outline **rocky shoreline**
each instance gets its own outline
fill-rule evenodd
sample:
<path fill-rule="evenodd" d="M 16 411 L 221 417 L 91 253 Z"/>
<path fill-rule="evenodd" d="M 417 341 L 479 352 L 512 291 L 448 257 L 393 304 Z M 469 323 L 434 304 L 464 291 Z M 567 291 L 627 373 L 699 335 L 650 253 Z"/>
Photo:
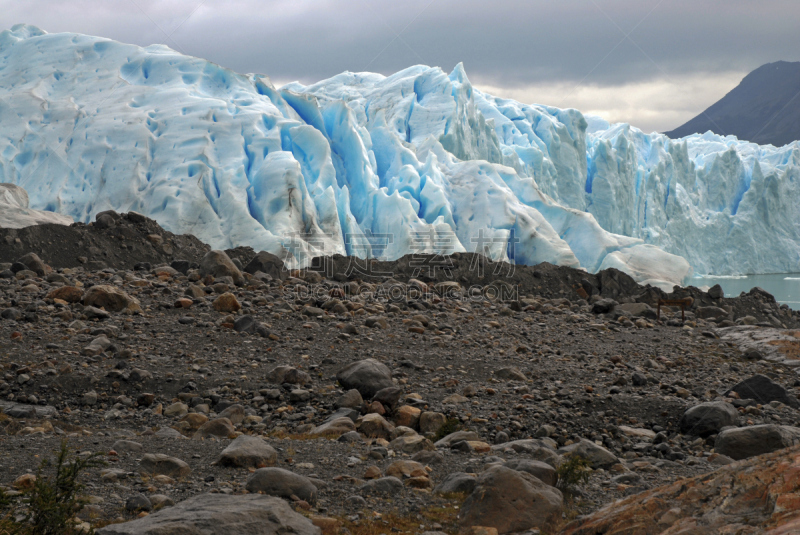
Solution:
<path fill-rule="evenodd" d="M 85 474 L 90 503 L 77 516 L 88 525 L 113 523 L 99 533 L 158 533 L 159 517 L 183 514 L 184 520 L 222 522 L 207 494 L 225 495 L 256 526 L 259 508 L 275 508 L 275 518 L 299 532 L 352 533 L 379 518 L 414 518 L 417 532 L 470 530 L 485 525 L 504 533 L 541 529 L 585 533 L 568 521 L 683 478 L 701 476 L 724 466 L 798 443 L 800 416 L 797 411 L 798 315 L 759 289 L 730 299 L 718 289 L 679 288 L 670 294 L 638 284 L 616 269 L 595 274 L 546 264 L 531 267 L 493 264 L 474 254 L 435 257 L 408 256 L 393 262 L 366 262 L 344 257 L 317 259 L 309 270 L 287 271 L 278 257 L 243 248 L 215 252 L 191 236 L 174 236 L 141 215 L 104 213 L 93 224 L 0 229 L 0 402 L 1 485 L 13 493 L 22 489 L 46 453 L 57 449 L 63 437 L 79 452 L 102 452 L 108 465 Z M 558 466 L 575 453 L 590 460 L 592 475 L 567 503 L 556 485 Z M 662 322 L 655 321 L 657 299 L 692 297 L 685 323 L 676 309 L 662 309 Z M 537 514 L 515 515 L 508 500 L 529 499 Z M 435 507 L 442 521 L 429 519 Z"/>

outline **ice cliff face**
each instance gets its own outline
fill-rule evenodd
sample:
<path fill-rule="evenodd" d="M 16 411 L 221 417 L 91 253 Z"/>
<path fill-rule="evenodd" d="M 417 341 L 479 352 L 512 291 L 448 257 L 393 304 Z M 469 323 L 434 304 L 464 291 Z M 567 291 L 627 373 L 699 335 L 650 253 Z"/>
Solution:
<path fill-rule="evenodd" d="M 460 65 L 449 75 L 437 68 L 415 66 L 391 76 L 346 73 L 307 88 L 296 83 L 277 90 L 263 75 L 240 75 L 203 60 L 182 55 L 163 46 L 143 48 L 78 34 L 48 34 L 27 25 L 0 33 L 0 179 L 26 188 L 33 207 L 88 221 L 102 210 L 137 211 L 154 218 L 171 232 L 193 234 L 215 247 L 249 245 L 303 262 L 316 255 L 337 253 L 395 258 L 407 253 L 479 250 L 496 258 L 529 264 L 545 261 L 595 270 L 612 266 L 628 271 L 639 281 L 676 283 L 689 274 L 689 264 L 673 251 L 704 267 L 710 251 L 691 249 L 709 235 L 708 209 L 737 204 L 739 210 L 712 219 L 735 226 L 752 191 L 772 194 L 765 175 L 746 170 L 795 166 L 753 145 L 748 161 L 734 141 L 722 151 L 709 139 L 676 143 L 623 126 L 589 125 L 581 113 L 497 99 L 473 89 Z M 742 232 L 760 216 L 785 219 L 789 215 L 772 206 L 761 212 L 754 210 Z M 735 271 L 743 261 L 730 246 L 726 266 Z M 743 171 L 735 181 L 724 172 L 739 160 Z M 786 244 L 798 253 L 786 222 Z M 737 202 L 731 184 L 747 191 Z M 785 177 L 772 174 L 770 181 L 783 184 Z"/>
<path fill-rule="evenodd" d="M 29 206 L 29 198 L 26 191 L 22 188 L 13 184 L 0 183 L 0 228 L 10 228 L 14 229 L 48 223 L 66 225 L 73 224 L 72 218 L 48 211 L 31 210 Z"/>

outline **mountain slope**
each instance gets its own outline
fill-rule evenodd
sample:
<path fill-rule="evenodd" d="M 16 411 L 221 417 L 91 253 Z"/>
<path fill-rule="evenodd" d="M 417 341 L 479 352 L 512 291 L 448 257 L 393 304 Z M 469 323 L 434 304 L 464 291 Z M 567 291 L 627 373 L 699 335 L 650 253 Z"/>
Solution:
<path fill-rule="evenodd" d="M 696 133 L 711 131 L 720 135 L 733 135 L 741 139 L 760 144 L 771 144 L 779 147 L 800 139 L 800 62 L 786 62 L 782 61 L 764 65 L 747 75 L 738 86 L 704 112 L 676 129 L 665 134 L 671 138 L 675 139 Z"/>

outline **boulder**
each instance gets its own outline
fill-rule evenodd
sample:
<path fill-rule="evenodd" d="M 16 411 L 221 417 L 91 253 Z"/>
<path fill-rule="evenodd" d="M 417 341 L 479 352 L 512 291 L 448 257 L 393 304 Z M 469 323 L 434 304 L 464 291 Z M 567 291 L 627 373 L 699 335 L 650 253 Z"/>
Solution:
<path fill-rule="evenodd" d="M 551 465 L 541 461 L 526 459 L 511 459 L 504 464 L 505 467 L 516 471 L 529 473 L 547 485 L 555 486 L 557 479 L 556 469 Z"/>
<path fill-rule="evenodd" d="M 357 389 L 350 389 L 338 399 L 335 404 L 337 408 L 348 408 L 356 410 L 360 410 L 364 403 L 363 399 L 360 393 Z"/>
<path fill-rule="evenodd" d="M 695 316 L 699 319 L 710 319 L 714 320 L 723 319 L 727 318 L 729 316 L 728 312 L 724 309 L 717 307 L 711 306 L 706 307 L 698 307 L 695 311 Z"/>
<path fill-rule="evenodd" d="M 251 334 L 255 332 L 257 327 L 257 323 L 255 318 L 250 315 L 245 315 L 236 319 L 234 323 L 234 330 L 237 332 L 242 332 Z"/>
<path fill-rule="evenodd" d="M 356 429 L 355 425 L 351 419 L 347 417 L 341 417 L 321 424 L 310 431 L 310 434 L 316 435 L 333 436 L 340 436 L 346 433 L 357 430 Z"/>
<path fill-rule="evenodd" d="M 227 438 L 235 432 L 235 428 L 229 419 L 225 418 L 217 418 L 207 422 L 200 427 L 194 435 L 194 439 L 209 438 L 207 437 Z"/>
<path fill-rule="evenodd" d="M 422 410 L 408 405 L 400 406 L 395 412 L 394 419 L 396 425 L 408 427 L 414 429 L 418 427 Z"/>
<path fill-rule="evenodd" d="M 387 421 L 380 415 L 375 413 L 371 413 L 364 416 L 357 426 L 359 432 L 369 438 L 375 438 L 390 439 L 392 432 L 396 427 Z"/>
<path fill-rule="evenodd" d="M 87 356 L 95 356 L 100 354 L 112 346 L 112 344 L 105 335 L 101 335 L 90 342 L 80 353 Z"/>
<path fill-rule="evenodd" d="M 562 455 L 578 455 L 590 461 L 592 468 L 609 468 L 620 461 L 615 456 L 604 448 L 587 439 L 581 439 L 580 441 L 559 449 L 558 453 Z"/>
<path fill-rule="evenodd" d="M 724 292 L 722 288 L 719 284 L 716 284 L 710 288 L 707 293 L 710 298 L 715 299 L 720 299 L 724 297 Z"/>
<path fill-rule="evenodd" d="M 119 288 L 109 285 L 95 285 L 85 291 L 83 297 L 83 305 L 104 309 L 109 312 L 141 312 L 141 308 L 138 300 L 130 296 Z"/>
<path fill-rule="evenodd" d="M 62 286 L 54 289 L 49 292 L 46 297 L 49 299 L 59 299 L 69 303 L 79 303 L 83 298 L 84 292 L 79 288 L 72 286 Z"/>
<path fill-rule="evenodd" d="M 276 280 L 286 280 L 288 277 L 288 272 L 285 268 L 284 264 L 278 256 L 261 250 L 244 268 L 245 272 L 254 275 L 259 272 L 265 273 Z"/>
<path fill-rule="evenodd" d="M 247 480 L 245 487 L 247 491 L 252 493 L 261 492 L 268 495 L 290 499 L 294 496 L 311 504 L 316 503 L 317 489 L 312 480 L 306 477 L 281 468 L 270 467 L 257 469 Z"/>
<path fill-rule="evenodd" d="M 679 478 L 675 482 L 647 490 L 612 503 L 563 527 L 560 533 L 564 535 L 584 535 L 611 534 L 645 535 L 655 533 L 706 535 L 767 533 L 771 535 L 788 535 L 800 532 L 800 509 L 796 505 L 800 496 L 797 490 L 797 468 L 800 464 L 800 446 L 719 467 L 716 471 L 689 478 Z"/>
<path fill-rule="evenodd" d="M 455 472 L 447 475 L 432 491 L 437 494 L 445 495 L 452 494 L 468 494 L 472 493 L 477 483 L 477 475 L 461 472 Z"/>
<path fill-rule="evenodd" d="M 430 451 L 435 449 L 433 443 L 425 437 L 418 435 L 404 435 L 396 438 L 390 442 L 390 448 L 396 451 L 408 454 L 412 454 L 421 451 Z"/>
<path fill-rule="evenodd" d="M 608 298 L 603 298 L 595 302 L 592 307 L 592 313 L 597 314 L 603 314 L 611 312 L 619 304 L 615 300 Z"/>
<path fill-rule="evenodd" d="M 685 435 L 693 435 L 703 437 L 719 433 L 722 428 L 736 425 L 739 414 L 735 407 L 728 403 L 723 401 L 701 403 L 690 408 L 686 411 L 681 419 L 680 424 L 681 433 Z"/>
<path fill-rule="evenodd" d="M 420 413 L 419 425 L 420 432 L 424 434 L 432 433 L 433 434 L 437 433 L 446 422 L 446 417 L 444 414 L 437 412 L 432 412 L 429 411 Z"/>
<path fill-rule="evenodd" d="M 372 359 L 366 359 L 348 364 L 337 373 L 337 379 L 342 386 L 347 389 L 357 389 L 364 398 L 371 399 L 376 393 L 385 388 L 394 387 L 391 371 L 387 366 L 376 360 Z"/>
<path fill-rule="evenodd" d="M 166 417 L 174 417 L 176 418 L 185 416 L 188 412 L 188 405 L 181 402 L 177 402 L 170 405 L 163 410 L 163 415 Z"/>
<path fill-rule="evenodd" d="M 37 275 L 41 277 L 45 275 L 47 271 L 47 267 L 43 261 L 36 254 L 31 252 L 23 256 L 16 261 L 22 264 L 29 270 L 33 272 Z"/>
<path fill-rule="evenodd" d="M 199 270 L 202 277 L 210 276 L 215 279 L 225 277 L 231 277 L 237 286 L 243 285 L 245 281 L 240 271 L 224 251 L 216 250 L 211 250 L 201 259 Z"/>
<path fill-rule="evenodd" d="M 268 382 L 276 384 L 282 384 L 286 383 L 290 384 L 303 385 L 311 383 L 311 376 L 306 372 L 290 366 L 278 366 L 269 371 L 266 377 Z"/>
<path fill-rule="evenodd" d="M 96 531 L 98 535 L 242 535 L 275 535 L 289 533 L 296 535 L 321 535 L 321 530 L 312 524 L 310 520 L 296 512 L 283 499 L 255 494 L 245 495 L 201 494 L 192 497 L 173 506 L 129 522 L 109 525 Z"/>
<path fill-rule="evenodd" d="M 725 395 L 729 396 L 732 392 L 736 392 L 741 399 L 753 399 L 761 404 L 767 404 L 772 401 L 778 401 L 794 408 L 800 408 L 800 403 L 797 398 L 788 394 L 782 386 L 772 381 L 769 377 L 760 374 L 749 378 L 733 386 Z"/>
<path fill-rule="evenodd" d="M 229 420 L 234 426 L 240 424 L 244 421 L 245 415 L 245 411 L 243 406 L 239 404 L 235 404 L 229 406 L 223 410 L 218 414 L 218 418 L 225 418 Z"/>
<path fill-rule="evenodd" d="M 740 428 L 727 429 L 720 432 L 715 442 L 715 452 L 737 460 L 745 459 L 800 444 L 800 428 L 770 424 L 766 424 Z"/>
<path fill-rule="evenodd" d="M 523 382 L 527 380 L 527 377 L 518 368 L 514 367 L 508 367 L 499 369 L 494 372 L 494 377 L 501 380 L 510 381 L 519 381 Z"/>
<path fill-rule="evenodd" d="M 389 408 L 394 408 L 403 394 L 403 389 L 396 386 L 391 386 L 380 390 L 373 396 L 372 401 L 376 401 Z"/>
<path fill-rule="evenodd" d="M 233 294 L 229 292 L 225 292 L 217 297 L 212 304 L 213 308 L 218 312 L 225 313 L 234 313 L 241 309 L 241 305 Z"/>
<path fill-rule="evenodd" d="M 480 439 L 479 435 L 473 431 L 457 431 L 446 436 L 435 443 L 435 447 L 440 448 L 449 448 L 451 444 L 463 441 L 479 441 Z"/>
<path fill-rule="evenodd" d="M 186 476 L 191 473 L 191 468 L 183 460 L 163 454 L 145 454 L 142 459 L 139 466 L 140 472 L 144 474 L 165 475 L 173 478 Z"/>
<path fill-rule="evenodd" d="M 112 445 L 111 449 L 119 453 L 140 453 L 144 451 L 144 448 L 142 444 L 136 442 L 122 439 L 117 441 Z"/>
<path fill-rule="evenodd" d="M 260 468 L 274 465 L 277 461 L 277 451 L 260 438 L 246 435 L 240 435 L 229 444 L 222 452 L 216 463 L 221 466 L 226 466 L 250 468 L 251 467 Z"/>
<path fill-rule="evenodd" d="M 423 465 L 418 462 L 411 460 L 399 460 L 392 463 L 385 471 L 386 476 L 392 476 L 400 479 L 405 478 L 414 477 L 418 475 L 427 475 Z"/>
<path fill-rule="evenodd" d="M 480 475 L 473 491 L 464 503 L 459 514 L 459 522 L 462 527 L 483 526 L 496 528 L 499 534 L 518 532 L 534 529 L 548 528 L 561 518 L 561 511 L 563 503 L 563 497 L 560 491 L 545 484 L 535 477 L 525 472 L 520 472 L 501 466 L 493 466 Z"/>

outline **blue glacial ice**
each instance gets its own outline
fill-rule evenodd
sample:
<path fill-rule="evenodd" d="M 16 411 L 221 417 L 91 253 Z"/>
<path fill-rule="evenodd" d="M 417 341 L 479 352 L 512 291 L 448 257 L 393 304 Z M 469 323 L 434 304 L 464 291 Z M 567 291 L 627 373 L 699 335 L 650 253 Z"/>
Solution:
<path fill-rule="evenodd" d="M 300 265 L 321 253 L 396 258 L 409 253 L 475 251 L 518 263 L 533 264 L 545 261 L 595 271 L 612 266 L 629 273 L 638 281 L 670 287 L 697 271 L 718 273 L 796 271 L 800 251 L 798 229 L 797 146 L 764 147 L 708 134 L 675 141 L 622 124 L 612 125 L 579 112 L 500 99 L 473 89 L 461 64 L 448 74 L 438 68 L 414 66 L 388 77 L 370 73 L 344 73 L 308 87 L 295 83 L 276 89 L 265 75 L 241 75 L 201 59 L 185 56 L 161 45 L 142 48 L 96 37 L 68 33 L 52 34 L 21 24 L 0 34 L 0 181 L 26 188 L 32 208 L 54 212 L 88 223 L 100 210 L 136 211 L 153 218 L 173 233 L 191 233 L 218 249 L 243 245 L 279 254 Z"/>

